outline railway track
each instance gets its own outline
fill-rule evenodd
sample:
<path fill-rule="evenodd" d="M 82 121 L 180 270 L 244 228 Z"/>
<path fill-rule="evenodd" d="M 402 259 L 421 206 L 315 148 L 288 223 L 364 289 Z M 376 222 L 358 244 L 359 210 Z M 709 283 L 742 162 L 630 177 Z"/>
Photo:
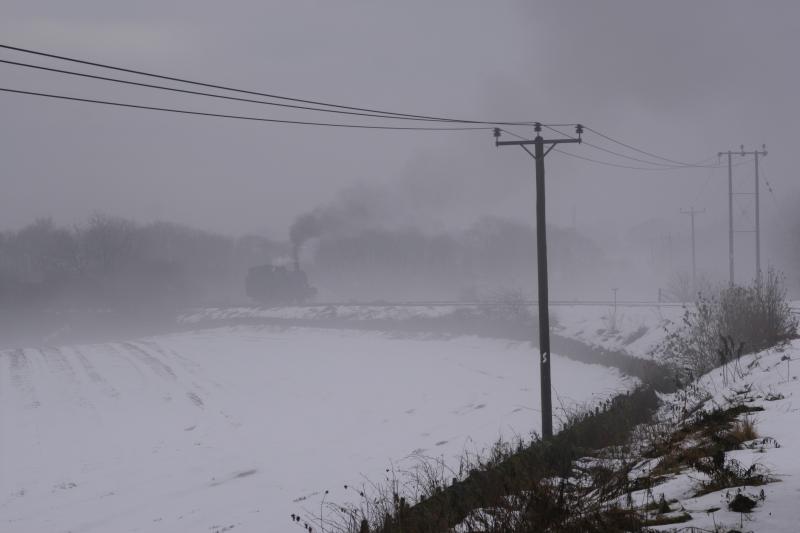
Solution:
<path fill-rule="evenodd" d="M 316 302 L 288 305 L 271 306 L 255 305 L 251 302 L 229 303 L 218 305 L 211 305 L 206 307 L 227 308 L 241 307 L 258 308 L 276 308 L 291 307 L 306 308 L 347 306 L 348 307 L 379 307 L 383 308 L 398 307 L 489 307 L 526 305 L 533 306 L 538 305 L 538 300 L 510 301 L 411 301 L 393 302 L 380 300 L 370 302 L 362 301 Z M 550 300 L 549 306 L 605 306 L 630 307 L 683 307 L 685 303 L 671 302 L 643 301 L 620 301 L 615 302 L 610 300 Z M 800 306 L 796 310 L 800 314 Z"/>

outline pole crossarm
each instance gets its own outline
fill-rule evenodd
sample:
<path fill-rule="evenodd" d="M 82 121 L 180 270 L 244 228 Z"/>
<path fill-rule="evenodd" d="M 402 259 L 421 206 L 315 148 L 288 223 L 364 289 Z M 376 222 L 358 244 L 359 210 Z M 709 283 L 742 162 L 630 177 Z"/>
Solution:
<path fill-rule="evenodd" d="M 530 140 L 502 141 L 496 141 L 495 146 L 519 145 L 533 145 L 538 142 L 542 142 L 544 144 L 576 143 L 581 143 L 583 139 L 575 138 L 569 138 L 565 139 L 552 139 L 537 141 L 536 139 Z"/>
<path fill-rule="evenodd" d="M 539 144 L 544 145 L 549 145 L 549 148 L 541 156 L 546 157 L 557 144 L 572 143 L 582 143 L 583 126 L 579 124 L 576 127 L 577 138 L 553 139 L 543 139 L 541 136 L 541 123 L 535 123 L 534 128 L 538 135 L 533 139 L 527 139 L 508 141 L 499 141 L 502 129 L 498 128 L 494 129 L 495 147 L 506 146 L 520 146 L 532 157 L 536 160 L 538 156 L 531 152 L 526 146 Z"/>
<path fill-rule="evenodd" d="M 766 149 L 765 145 L 762 145 L 762 150 L 746 151 L 742 150 L 738 151 L 734 151 L 718 152 L 718 158 L 720 158 L 724 155 L 730 155 L 734 156 L 738 155 L 743 157 L 749 155 L 753 155 L 766 156 L 768 153 Z"/>
<path fill-rule="evenodd" d="M 543 153 L 542 157 L 546 157 L 557 144 L 568 143 L 581 143 L 582 139 L 579 138 L 575 139 L 571 138 L 563 139 L 547 139 L 549 140 L 542 139 L 540 136 L 533 140 L 505 141 L 496 141 L 495 144 L 497 147 L 502 146 L 511 146 L 513 145 L 520 146 L 530 155 L 535 159 L 538 157 L 527 149 L 526 145 L 535 145 L 539 143 L 543 145 L 550 145 L 548 149 Z"/>
<path fill-rule="evenodd" d="M 705 213 L 705 209 L 697 210 L 693 208 L 691 208 L 688 210 L 681 209 L 680 212 L 683 214 L 690 214 L 688 215 L 700 214 Z"/>

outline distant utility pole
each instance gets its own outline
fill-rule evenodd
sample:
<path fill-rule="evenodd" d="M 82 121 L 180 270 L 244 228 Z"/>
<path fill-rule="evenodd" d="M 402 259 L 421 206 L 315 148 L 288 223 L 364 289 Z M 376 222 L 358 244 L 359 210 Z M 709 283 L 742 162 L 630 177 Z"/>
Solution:
<path fill-rule="evenodd" d="M 666 236 L 667 246 L 668 263 L 670 272 L 674 271 L 673 270 L 673 261 L 672 236 L 670 231 Z"/>
<path fill-rule="evenodd" d="M 693 299 L 696 298 L 697 289 L 696 274 L 696 262 L 695 229 L 695 215 L 700 214 L 705 212 L 705 210 L 696 210 L 691 206 L 688 211 L 681 209 L 681 213 L 690 215 L 691 221 L 691 235 L 692 257 L 692 295 Z"/>
<path fill-rule="evenodd" d="M 734 194 L 732 180 L 732 155 L 738 155 L 743 157 L 747 155 L 753 155 L 755 163 L 755 188 L 754 192 L 755 202 L 755 249 L 756 280 L 760 279 L 761 275 L 760 256 L 760 215 L 759 186 L 759 156 L 767 156 L 766 146 L 762 143 L 762 151 L 745 151 L 742 144 L 739 152 L 718 152 L 718 158 L 727 155 L 728 165 L 728 184 L 729 206 L 729 263 L 730 285 L 734 285 L 734 239 L 733 216 L 733 198 Z"/>
<path fill-rule="evenodd" d="M 761 276 L 761 263 L 760 258 L 761 254 L 760 245 L 760 212 L 759 191 L 760 187 L 759 180 L 759 155 L 766 157 L 767 153 L 765 144 L 762 144 L 762 150 L 760 151 L 756 150 L 751 152 L 744 152 L 742 147 L 742 154 L 751 153 L 754 155 L 755 169 L 754 179 L 755 187 L 755 223 L 756 267 L 756 280 L 760 282 Z"/>
<path fill-rule="evenodd" d="M 575 131 L 579 138 L 550 139 L 544 140 L 541 135 L 542 125 L 537 122 L 534 127 L 537 136 L 532 140 L 500 141 L 501 128 L 494 128 L 495 146 L 520 146 L 535 159 L 536 191 L 536 210 L 538 285 L 539 332 L 542 429 L 542 438 L 547 439 L 552 439 L 552 410 L 550 364 L 550 348 L 546 236 L 545 197 L 545 172 L 544 159 L 557 144 L 564 143 L 581 143 L 582 125 L 577 125 Z M 530 151 L 526 145 L 534 145 L 534 152 Z M 550 145 L 545 152 L 544 145 Z"/>
<path fill-rule="evenodd" d="M 728 196 L 729 218 L 729 282 L 730 286 L 734 286 L 734 241 L 733 218 L 733 196 L 732 173 L 732 151 L 727 151 L 728 173 Z M 720 159 L 724 152 L 719 152 L 718 156 Z"/>

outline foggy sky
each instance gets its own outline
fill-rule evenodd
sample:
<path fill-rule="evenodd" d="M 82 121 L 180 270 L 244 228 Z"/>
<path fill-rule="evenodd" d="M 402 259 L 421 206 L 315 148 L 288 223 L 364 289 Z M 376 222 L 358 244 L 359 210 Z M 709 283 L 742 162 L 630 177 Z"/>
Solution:
<path fill-rule="evenodd" d="M 800 5 L 793 1 L 551 2 L 280 2 L 142 1 L 131 3 L 4 0 L 0 27 L 3 43 L 193 79 L 292 96 L 411 113 L 484 119 L 580 122 L 649 151 L 684 161 L 698 161 L 744 144 L 749 151 L 766 142 L 769 154 L 761 167 L 777 195 L 774 200 L 763 188 L 762 210 L 790 209 L 796 190 L 793 161 L 800 89 L 797 58 L 800 42 Z M 369 191 L 393 225 L 417 225 L 433 230 L 467 226 L 483 214 L 497 214 L 533 223 L 533 160 L 519 149 L 495 149 L 490 132 L 372 132 L 263 124 L 125 110 L 0 93 L 2 163 L 0 229 L 13 229 L 44 215 L 66 224 L 79 223 L 95 210 L 143 221 L 163 219 L 230 234 L 258 232 L 282 239 L 295 216 L 355 190 Z M 646 221 L 679 232 L 689 228 L 679 209 L 693 205 L 708 212 L 698 219 L 698 234 L 707 240 L 724 239 L 727 208 L 725 170 L 635 171 L 600 166 L 553 153 L 547 157 L 549 221 L 566 226 L 573 223 L 597 239 L 614 241 Z M 80 80 L 0 65 L 0 86 L 146 104 L 304 120 L 353 121 L 343 116 L 294 112 Z M 587 157 L 636 165 L 574 144 L 564 149 Z M 736 168 L 737 188 L 752 190 L 752 169 L 750 165 Z M 1 50 L 1 58 L 51 65 L 57 63 Z M 765 232 L 778 225 L 766 214 Z M 585 140 L 602 143 L 589 133 Z"/>

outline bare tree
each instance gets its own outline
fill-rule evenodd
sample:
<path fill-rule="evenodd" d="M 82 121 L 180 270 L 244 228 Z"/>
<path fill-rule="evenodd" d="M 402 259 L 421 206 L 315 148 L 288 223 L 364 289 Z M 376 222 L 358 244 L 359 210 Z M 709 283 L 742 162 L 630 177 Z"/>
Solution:
<path fill-rule="evenodd" d="M 119 270 L 126 261 L 130 260 L 133 249 L 136 226 L 132 221 L 119 217 L 110 216 L 100 213 L 94 213 L 90 218 L 88 224 L 82 236 L 90 263 L 99 273 L 107 275 Z"/>
<path fill-rule="evenodd" d="M 701 274 L 696 277 L 696 286 L 693 287 L 691 275 L 688 271 L 680 271 L 674 273 L 667 283 L 666 289 L 663 294 L 664 301 L 682 303 L 693 302 L 697 300 L 699 294 L 708 295 L 714 291 L 714 283 L 706 276 Z"/>

